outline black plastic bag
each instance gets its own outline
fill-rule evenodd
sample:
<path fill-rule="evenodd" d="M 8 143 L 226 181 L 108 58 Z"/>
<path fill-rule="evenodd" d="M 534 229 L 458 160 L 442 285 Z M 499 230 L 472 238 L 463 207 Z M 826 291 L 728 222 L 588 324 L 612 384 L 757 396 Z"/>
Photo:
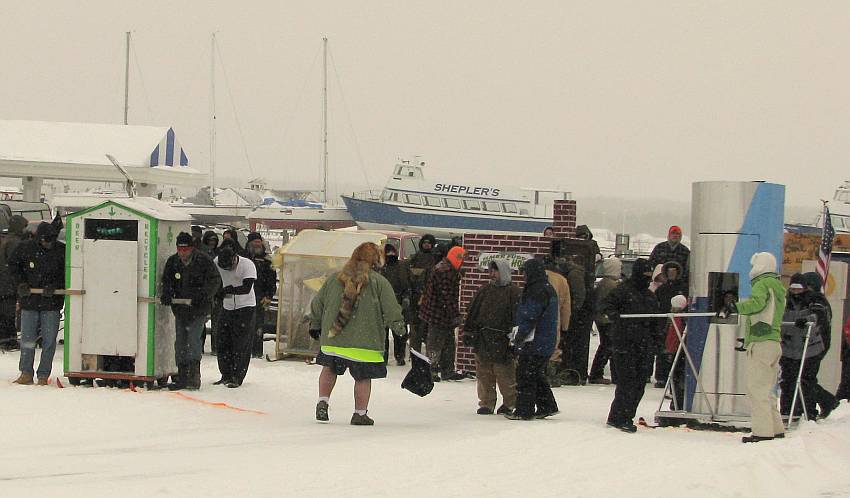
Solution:
<path fill-rule="evenodd" d="M 401 387 L 421 397 L 428 395 L 434 387 L 434 383 L 431 374 L 431 364 L 428 358 L 411 348 L 410 352 L 411 368 L 402 382 Z"/>

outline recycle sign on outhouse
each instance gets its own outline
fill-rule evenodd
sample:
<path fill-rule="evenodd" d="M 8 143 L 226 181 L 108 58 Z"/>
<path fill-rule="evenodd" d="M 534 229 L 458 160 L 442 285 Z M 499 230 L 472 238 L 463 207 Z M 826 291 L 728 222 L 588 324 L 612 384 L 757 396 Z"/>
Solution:
<path fill-rule="evenodd" d="M 82 378 L 124 379 L 149 382 L 167 377 L 176 371 L 174 355 L 174 318 L 169 308 L 161 306 L 156 298 L 161 276 L 161 270 L 167 258 L 175 252 L 175 239 L 181 231 L 190 232 L 191 217 L 154 198 L 136 197 L 111 200 L 94 207 L 68 215 L 66 223 L 66 287 L 84 292 L 65 296 L 64 335 L 64 372 L 75 385 Z"/>

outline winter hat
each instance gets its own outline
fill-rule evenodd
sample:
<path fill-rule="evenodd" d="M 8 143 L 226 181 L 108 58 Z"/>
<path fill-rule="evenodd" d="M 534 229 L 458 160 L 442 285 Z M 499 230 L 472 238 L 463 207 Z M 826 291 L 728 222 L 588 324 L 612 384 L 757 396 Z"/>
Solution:
<path fill-rule="evenodd" d="M 682 229 L 678 226 L 674 225 L 670 227 L 668 232 L 668 236 L 674 234 L 682 235 Z"/>
<path fill-rule="evenodd" d="M 456 246 L 450 249 L 447 254 L 446 258 L 455 270 L 459 270 L 462 265 L 463 261 L 466 251 L 462 247 Z"/>
<path fill-rule="evenodd" d="M 193 245 L 193 241 L 192 236 L 188 233 L 184 232 L 180 232 L 176 239 L 176 247 L 190 247 Z"/>
<path fill-rule="evenodd" d="M 38 225 L 36 232 L 36 239 L 40 241 L 44 241 L 51 242 L 57 238 L 58 232 L 55 227 L 51 223 L 43 222 Z"/>
<path fill-rule="evenodd" d="M 263 240 L 261 235 L 257 232 L 252 232 L 248 234 L 247 239 L 249 243 L 255 240 Z"/>
<path fill-rule="evenodd" d="M 15 215 L 11 217 L 9 223 L 8 232 L 11 234 L 21 234 L 26 227 L 28 223 L 27 219 L 19 215 Z"/>
<path fill-rule="evenodd" d="M 790 277 L 790 282 L 789 289 L 806 289 L 806 279 L 802 273 L 796 273 Z"/>
<path fill-rule="evenodd" d="M 672 309 L 676 309 L 681 310 L 685 309 L 687 306 L 687 298 L 680 294 L 675 296 L 671 300 L 671 305 Z"/>
<path fill-rule="evenodd" d="M 603 276 L 615 278 L 620 278 L 622 271 L 622 261 L 615 257 L 607 258 L 608 259 L 603 260 L 602 265 Z"/>
<path fill-rule="evenodd" d="M 821 278 L 819 274 L 815 272 L 808 272 L 802 275 L 805 281 L 805 285 L 810 288 L 815 292 L 820 293 L 822 289 L 822 283 Z"/>
<path fill-rule="evenodd" d="M 436 240 L 434 236 L 430 234 L 426 234 L 420 239 L 419 244 L 419 248 L 421 252 L 423 250 L 422 245 L 423 247 L 423 243 L 428 242 L 431 244 L 431 250 L 433 250 L 435 245 L 436 245 Z"/>
<path fill-rule="evenodd" d="M 640 258 L 635 260 L 632 267 L 632 273 L 629 279 L 640 289 L 647 289 L 649 286 L 652 278 L 646 274 L 652 272 L 652 267 L 648 260 Z"/>
<path fill-rule="evenodd" d="M 191 233 L 194 234 L 201 234 L 203 233 L 203 229 L 198 225 L 192 225 L 191 228 Z"/>
<path fill-rule="evenodd" d="M 754 279 L 761 275 L 768 273 L 775 273 L 777 268 L 777 262 L 775 257 L 773 254 L 766 252 L 758 252 L 753 255 L 750 261 L 752 268 L 749 274 L 750 279 Z"/>

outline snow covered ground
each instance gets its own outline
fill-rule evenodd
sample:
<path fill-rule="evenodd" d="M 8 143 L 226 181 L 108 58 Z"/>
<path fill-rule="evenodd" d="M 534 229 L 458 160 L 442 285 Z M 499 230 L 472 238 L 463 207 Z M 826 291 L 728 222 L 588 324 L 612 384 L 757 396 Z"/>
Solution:
<path fill-rule="evenodd" d="M 108 388 L 16 386 L 10 383 L 17 373 L 17 353 L 0 354 L 0 393 L 0 410 L 5 429 L 0 447 L 0 496 L 427 496 L 713 496 L 850 496 L 850 408 L 845 402 L 825 423 L 807 423 L 783 440 L 753 445 L 740 444 L 740 434 L 667 429 L 642 429 L 630 436 L 603 425 L 614 388 L 593 386 L 556 388 L 561 414 L 551 420 L 524 422 L 476 414 L 475 382 L 440 383 L 427 398 L 419 398 L 399 388 L 406 368 L 391 366 L 389 379 L 374 382 L 370 415 L 377 421 L 374 427 L 349 426 L 353 402 L 351 377 L 341 378 L 331 401 L 331 423 L 324 426 L 313 421 L 319 367 L 297 362 L 253 361 L 244 386 L 235 390 L 209 384 L 218 378 L 215 357 L 204 356 L 202 391 L 181 395 L 164 391 L 138 392 Z M 662 390 L 649 388 L 638 413 L 651 421 Z M 62 371 L 59 351 L 53 372 Z"/>

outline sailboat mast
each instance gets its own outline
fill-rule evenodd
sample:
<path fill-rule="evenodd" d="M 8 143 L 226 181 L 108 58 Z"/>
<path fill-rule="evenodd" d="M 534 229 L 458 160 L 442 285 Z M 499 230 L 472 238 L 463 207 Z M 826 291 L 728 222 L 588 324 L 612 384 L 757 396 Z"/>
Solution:
<path fill-rule="evenodd" d="M 124 119 L 123 121 L 124 125 L 128 125 L 129 99 L 129 77 L 130 53 L 131 33 L 129 30 L 126 34 L 125 68 L 125 82 L 124 105 Z"/>
<path fill-rule="evenodd" d="M 323 142 L 323 202 L 328 202 L 328 115 L 327 72 L 327 44 L 328 40 L 326 36 L 323 39 L 323 106 L 322 110 L 323 114 L 322 124 Z"/>
<path fill-rule="evenodd" d="M 211 75 L 210 80 L 211 84 L 210 97 L 210 114 L 211 118 L 210 123 L 210 197 L 212 205 L 216 206 L 215 177 L 216 143 L 216 103 L 215 80 L 215 52 L 216 48 L 215 33 L 213 32 L 211 38 Z"/>

